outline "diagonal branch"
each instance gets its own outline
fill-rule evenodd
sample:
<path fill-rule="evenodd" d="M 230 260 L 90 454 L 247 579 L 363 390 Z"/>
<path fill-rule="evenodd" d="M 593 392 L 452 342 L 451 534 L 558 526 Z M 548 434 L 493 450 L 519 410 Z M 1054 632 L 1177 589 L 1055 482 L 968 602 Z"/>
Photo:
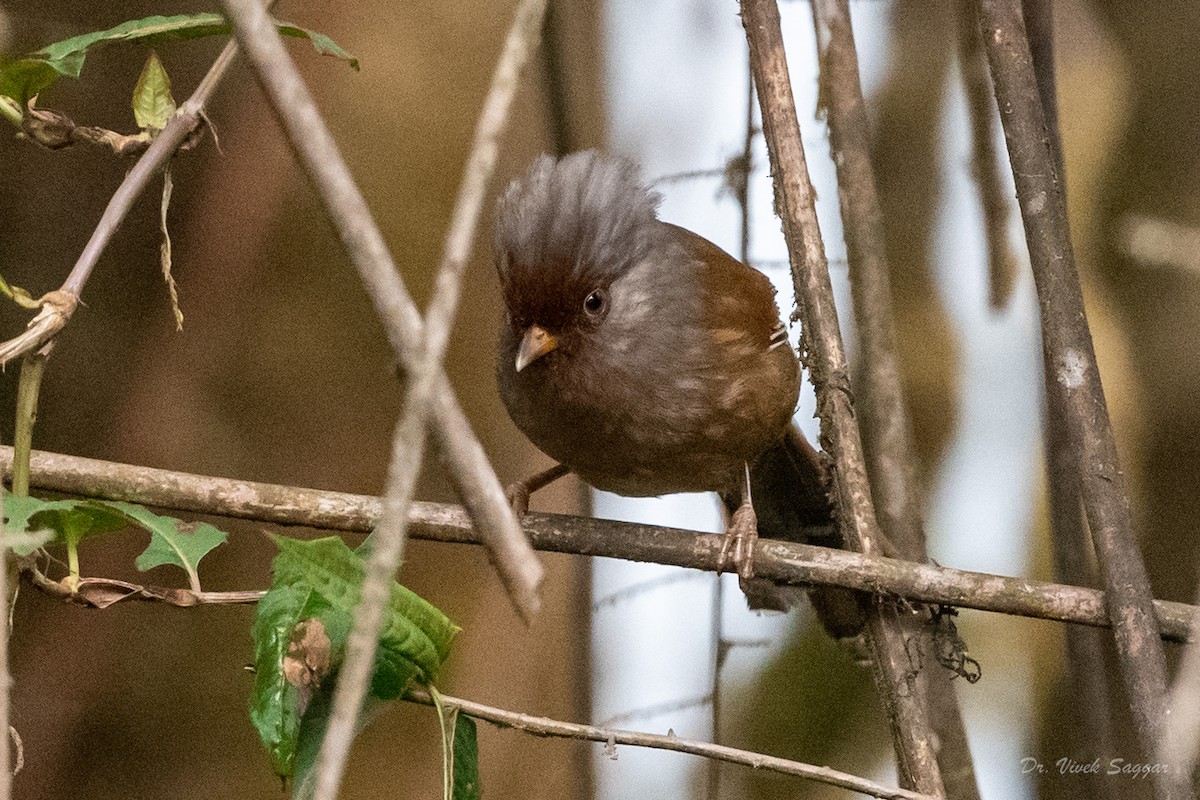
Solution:
<path fill-rule="evenodd" d="M 796 300 L 803 327 L 801 349 L 816 390 L 822 448 L 834 458 L 835 495 L 841 531 L 847 546 L 869 556 L 880 551 L 881 537 L 872 502 L 862 445 L 853 410 L 847 361 L 838 322 L 833 293 L 792 92 L 776 0 L 742 0 L 741 5 L 775 185 L 775 211 L 781 217 L 790 257 Z M 875 604 L 867 615 L 867 629 L 876 684 L 890 721 L 902 787 L 940 796 L 945 792 L 924 701 L 906 646 L 906 627 L 894 609 Z"/>
<path fill-rule="evenodd" d="M 276 59 L 247 53 L 263 68 L 258 71 L 301 165 L 323 198 L 327 198 L 327 212 L 375 307 L 399 363 L 410 369 L 419 363 L 423 353 L 424 324 L 362 196 L 346 168 L 305 87 L 284 53 Z M 521 537 L 520 527 L 507 504 L 501 485 L 459 405 L 445 375 L 440 370 L 434 378 L 431 422 L 438 447 L 448 462 L 451 479 L 487 542 L 490 556 L 517 609 L 527 617 L 535 612 L 542 569 Z M 230 18 L 256 13 L 261 24 L 265 16 L 247 0 L 229 4 Z M 278 37 L 261 26 L 264 41 L 278 42 Z"/>
<path fill-rule="evenodd" d="M 1124 483 L 1075 266 L 1064 197 L 1030 53 L 1019 0 L 979 0 L 979 17 L 1006 139 L 1038 295 L 1046 369 L 1057 383 L 1068 445 L 1072 448 L 1085 511 L 1107 593 L 1108 611 L 1137 732 L 1147 755 L 1155 750 L 1165 706 L 1166 670 L 1147 575 L 1136 543 Z"/>
<path fill-rule="evenodd" d="M 826 103 L 831 150 L 838 177 L 838 194 L 848 257 L 854 316 L 862 353 L 857 374 L 865 453 L 872 496 L 882 531 L 903 558 L 918 562 L 928 561 L 915 465 L 917 460 L 902 389 L 881 205 L 871 155 L 869 127 L 848 0 L 813 0 L 812 5 L 820 55 L 822 93 Z M 962 718 L 949 676 L 936 669 L 921 675 L 931 726 L 940 743 L 937 754 L 948 797 L 964 800 L 980 796 Z M 933 652 L 932 642 L 926 642 L 928 652 Z"/>
<path fill-rule="evenodd" d="M 1058 581 L 1083 586 L 1095 586 L 1094 550 L 1080 501 L 1080 486 L 1076 456 L 1079 447 L 1072 445 L 1064 392 L 1050 370 L 1043 368 L 1045 407 L 1043 426 L 1047 495 L 1054 564 L 1054 576 Z M 1064 633 L 1064 653 L 1071 668 L 1065 678 L 1070 688 L 1074 713 L 1068 735 L 1085 751 L 1105 757 L 1115 753 L 1112 681 L 1117 676 L 1108 674 L 1114 665 L 1102 631 L 1071 626 Z M 1022 11 L 1028 35 L 1032 65 L 1045 118 L 1050 145 L 1064 196 L 1066 192 L 1061 134 L 1059 124 L 1054 55 L 1053 6 L 1051 0 L 1022 0 Z M 964 0 L 963 36 L 973 38 L 982 76 L 973 105 L 982 104 L 989 120 L 994 114 L 993 93 L 973 0 Z M 1117 797 L 1120 790 L 1102 776 L 1087 776 L 1087 790 L 1097 800 Z"/>
<path fill-rule="evenodd" d="M 219 478 L 37 451 L 31 456 L 31 488 L 93 498 L 125 501 L 202 514 L 360 534 L 373 530 L 382 507 L 378 497 Z M 755 552 L 756 573 L 784 583 L 835 585 L 905 601 L 939 604 L 1098 627 L 1109 627 L 1102 592 L 1092 589 L 979 573 L 799 544 L 762 540 Z M 678 529 L 561 515 L 530 513 L 524 520 L 532 546 L 541 551 L 615 558 L 715 571 L 719 560 L 722 536 Z M 467 512 L 458 506 L 417 501 L 410 508 L 411 536 L 429 541 L 477 545 L 483 543 Z M 1178 642 L 1188 640 L 1196 607 L 1182 603 L 1155 600 L 1155 611 L 1165 639 Z M 0 474 L 11 470 L 13 448 L 0 446 Z"/>
<path fill-rule="evenodd" d="M 410 503 L 423 460 L 428 420 L 435 393 L 441 392 L 442 364 L 453 324 L 461 284 L 497 156 L 499 137 L 505 126 L 521 70 L 537 44 L 546 0 L 527 0 L 519 7 L 482 112 L 456 204 L 424 329 L 425 343 L 409 340 L 396 350 L 406 369 L 405 413 L 396 428 L 382 513 L 365 571 L 362 593 L 334 694 L 330 719 L 316 762 L 312 795 L 323 800 L 336 798 L 373 670 L 378 636 L 392 580 L 403 554 Z M 318 189 L 388 328 L 394 332 L 405 311 L 395 308 L 412 302 L 383 249 L 381 237 L 314 103 L 259 0 L 225 0 L 232 23 L 299 158 Z M 515 599 L 527 615 L 537 610 L 536 587 L 541 577 L 540 566 L 530 552 L 515 565 L 524 571 Z M 517 530 L 512 538 L 529 549 Z M 377 252 L 367 252 L 363 244 L 378 246 Z"/>

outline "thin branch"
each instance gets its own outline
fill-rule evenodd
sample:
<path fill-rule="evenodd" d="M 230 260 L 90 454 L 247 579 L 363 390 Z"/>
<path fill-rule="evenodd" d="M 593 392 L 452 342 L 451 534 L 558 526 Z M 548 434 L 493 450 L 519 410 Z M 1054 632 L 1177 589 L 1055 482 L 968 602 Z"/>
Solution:
<path fill-rule="evenodd" d="M 775 211 L 781 217 L 791 262 L 796 301 L 803 328 L 801 352 L 816 389 L 822 448 L 833 458 L 835 495 L 841 532 L 848 547 L 870 556 L 881 551 L 881 536 L 872 503 L 861 440 L 853 410 L 847 361 L 837 318 L 827 260 L 824 251 L 790 80 L 777 5 L 774 0 L 742 0 L 741 4 L 775 187 Z M 901 785 L 941 797 L 945 792 L 924 702 L 906 648 L 905 626 L 895 610 L 876 603 L 866 616 L 875 681 L 891 724 Z"/>
<path fill-rule="evenodd" d="M 13 494 L 22 497 L 29 495 L 29 458 L 32 451 L 33 433 L 37 416 L 38 398 L 47 360 L 53 347 L 53 341 L 49 341 L 36 351 L 27 353 L 22 357 L 15 408 L 14 441 L 14 466 L 12 488 Z"/>
<path fill-rule="evenodd" d="M 522 69 L 537 45 L 547 0 L 524 0 L 518 9 L 482 110 L 453 214 L 424 327 L 425 346 L 398 351 L 406 368 L 405 414 L 396 427 L 381 517 L 365 571 L 361 601 L 357 605 L 328 725 L 316 763 L 314 796 L 320 800 L 333 800 L 338 793 L 362 704 L 373 673 L 378 635 L 394 575 L 402 557 L 410 504 L 423 460 L 429 411 L 439 382 L 460 293 L 461 280 L 469 258 L 511 104 Z M 349 236 L 377 230 L 314 103 L 259 0 L 225 0 L 232 23 L 299 158 L 316 185 L 353 258 L 357 243 Z M 393 308 L 410 300 L 402 283 L 367 273 L 388 266 L 386 259 L 370 258 L 370 265 L 360 256 L 357 262 L 378 309 Z M 519 607 L 529 616 L 537 610 L 536 588 L 541 576 L 540 566 L 531 552 L 518 564 L 527 580 L 517 585 Z"/>
<path fill-rule="evenodd" d="M 857 776 L 831 769 L 696 740 L 682 739 L 672 734 L 662 735 L 565 722 L 497 708 L 442 694 L 444 704 L 456 706 L 469 716 L 540 737 L 558 737 L 604 743 L 610 749 L 619 744 L 680 752 L 802 778 L 889 800 L 934 800 L 931 796 L 879 784 Z M 416 690 L 410 692 L 407 699 L 432 706 L 432 700 L 426 691 Z"/>
<path fill-rule="evenodd" d="M 323 199 L 330 219 L 373 302 L 394 351 L 411 378 L 406 393 L 408 415 L 398 424 L 392 444 L 417 437 L 411 430 L 424 416 L 419 404 L 412 404 L 413 392 L 432 394 L 432 423 L 439 448 L 449 463 L 452 480 L 486 540 L 490 555 L 514 605 L 526 619 L 536 612 L 542 569 L 522 535 L 493 470 L 454 397 L 452 388 L 441 369 L 423 378 L 424 338 L 428 332 L 366 204 L 304 83 L 294 67 L 258 0 L 228 0 L 226 8 L 236 33 L 250 58 L 299 162 Z M 419 469 L 422 446 L 407 453 Z M 389 488 L 402 485 L 394 470 L 389 470 Z M 397 507 L 401 505 L 398 493 L 392 495 Z M 379 558 L 393 556 L 385 550 Z M 417 386 L 427 379 L 429 386 Z"/>
<path fill-rule="evenodd" d="M 120 500 L 193 513 L 351 533 L 368 533 L 378 521 L 382 507 L 378 497 L 219 478 L 36 451 L 31 456 L 31 488 L 101 499 Z M 913 602 L 939 604 L 1100 627 L 1109 626 L 1102 592 L 1093 589 L 959 570 L 807 545 L 763 539 L 755 551 L 756 574 L 778 581 L 796 584 L 829 584 Z M 524 518 L 525 532 L 536 550 L 623 559 L 714 571 L 718 566 L 722 535 L 581 517 L 531 513 Z M 481 544 L 481 538 L 463 507 L 417 501 L 410 508 L 410 534 L 413 538 L 457 544 Z M 1178 642 L 1187 641 L 1196 607 L 1178 602 L 1154 601 L 1164 638 Z M 12 448 L 0 446 L 0 472 L 11 471 Z"/>
<path fill-rule="evenodd" d="M 1066 426 L 1080 483 L 1084 507 L 1105 586 L 1116 644 L 1136 729 L 1146 753 L 1154 753 L 1165 708 L 1166 670 L 1147 575 L 1134 535 L 1124 481 L 1102 387 L 1075 264 L 1057 160 L 1049 142 L 1047 122 L 1031 60 L 1019 0 L 979 0 L 980 22 L 1006 139 L 1039 300 L 1046 367 L 1061 388 Z"/>
<path fill-rule="evenodd" d="M 1080 484 L 1076 459 L 1077 447 L 1072 444 L 1064 393 L 1049 369 L 1043 369 L 1046 407 L 1042 424 L 1055 579 L 1064 583 L 1092 587 L 1096 585 L 1092 542 L 1080 502 Z M 1115 753 L 1113 730 L 1112 689 L 1108 667 L 1115 662 L 1108 655 L 1101 631 L 1071 625 L 1064 633 L 1065 662 L 1071 666 L 1063 678 L 1069 685 L 1073 713 L 1066 730 L 1081 753 L 1093 753 L 1104 759 Z M 1034 73 L 1047 125 L 1047 134 L 1064 195 L 1066 191 L 1061 135 L 1059 127 L 1054 54 L 1053 9 L 1051 0 L 1022 0 L 1022 11 L 1026 24 Z M 992 89 L 973 0 L 964 0 L 961 11 L 961 35 L 974 41 L 974 58 L 981 73 L 971 105 L 984 104 L 977 112 L 987 120 L 987 142 L 991 149 Z M 1098 800 L 1119 795 L 1119 788 L 1102 776 L 1088 776 L 1087 791 Z"/>
<path fill-rule="evenodd" d="M 983 225 L 987 247 L 988 299 L 992 309 L 1001 309 L 1006 305 L 1012 293 L 1016 276 L 1016 261 L 1008 239 L 1009 227 L 1010 198 L 1000 180 L 1001 163 L 994 138 L 995 111 L 992 101 L 992 88 L 985 54 L 982 47 L 975 9 L 976 0 L 957 0 L 959 48 L 959 65 L 971 131 L 971 172 L 977 186 L 983 217 Z"/>
<path fill-rule="evenodd" d="M 861 350 L 861 365 L 857 373 L 866 465 L 880 528 L 902 557 L 924 563 L 928 558 L 921 515 L 920 491 L 915 467 L 917 459 L 902 389 L 882 212 L 871 155 L 870 133 L 848 0 L 813 0 L 812 5 L 820 55 L 822 94 L 826 101 L 831 150 L 838 177 L 840 208 L 847 250 L 855 323 Z M 979 794 L 960 710 L 948 677 L 935 669 L 933 677 L 924 672 L 919 677 L 931 726 L 940 744 L 936 754 L 948 795 L 959 800 L 978 798 Z M 922 632 L 929 652 L 934 652 L 927 632 Z"/>

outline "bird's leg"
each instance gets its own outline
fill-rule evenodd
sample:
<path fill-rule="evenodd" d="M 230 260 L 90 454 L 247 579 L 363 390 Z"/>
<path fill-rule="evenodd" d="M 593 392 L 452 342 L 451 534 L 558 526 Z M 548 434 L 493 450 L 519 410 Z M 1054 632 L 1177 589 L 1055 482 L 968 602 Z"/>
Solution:
<path fill-rule="evenodd" d="M 563 464 L 557 464 L 524 480 L 510 485 L 506 489 L 506 498 L 518 520 L 522 520 L 528 510 L 529 501 L 532 493 L 546 486 L 569 473 L 571 469 Z"/>
<path fill-rule="evenodd" d="M 753 577 L 753 550 L 758 537 L 757 518 L 752 503 L 750 484 L 749 467 L 747 463 L 744 468 L 740 490 L 741 502 L 729 520 L 718 561 L 718 573 L 724 571 L 727 560 L 732 560 L 741 581 L 745 581 Z"/>

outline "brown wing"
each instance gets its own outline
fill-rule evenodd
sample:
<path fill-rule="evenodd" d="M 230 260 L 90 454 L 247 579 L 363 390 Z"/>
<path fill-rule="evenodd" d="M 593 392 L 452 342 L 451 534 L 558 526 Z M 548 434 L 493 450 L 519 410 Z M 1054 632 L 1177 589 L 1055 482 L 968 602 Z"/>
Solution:
<path fill-rule="evenodd" d="M 768 347 L 780 341 L 779 334 L 783 329 L 775 299 L 775 290 L 769 279 L 759 271 L 746 265 L 703 237 L 678 226 L 664 223 L 675 230 L 696 259 L 706 265 L 706 291 L 708 302 L 705 307 L 707 317 L 705 326 L 714 331 L 727 330 L 749 335 L 754 344 Z"/>

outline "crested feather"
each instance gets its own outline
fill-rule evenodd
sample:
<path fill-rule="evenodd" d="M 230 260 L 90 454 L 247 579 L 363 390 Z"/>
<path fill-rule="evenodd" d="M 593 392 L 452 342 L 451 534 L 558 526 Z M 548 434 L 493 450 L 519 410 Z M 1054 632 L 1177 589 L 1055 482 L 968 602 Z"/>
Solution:
<path fill-rule="evenodd" d="M 522 316 L 540 316 L 538 312 L 573 307 L 580 298 L 558 296 L 547 287 L 559 287 L 576 293 L 607 285 L 645 258 L 658 243 L 657 207 L 662 197 L 641 183 L 636 166 L 623 158 L 602 155 L 593 150 L 572 154 L 557 160 L 547 154 L 537 158 L 522 177 L 512 182 L 499 201 L 496 225 L 498 265 L 502 286 L 510 309 Z"/>

